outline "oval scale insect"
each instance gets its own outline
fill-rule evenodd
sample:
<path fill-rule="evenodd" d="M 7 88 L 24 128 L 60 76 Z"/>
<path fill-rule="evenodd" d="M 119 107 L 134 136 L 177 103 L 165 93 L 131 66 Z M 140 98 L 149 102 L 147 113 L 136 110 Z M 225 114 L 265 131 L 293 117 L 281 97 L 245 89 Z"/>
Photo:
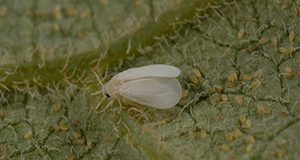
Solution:
<path fill-rule="evenodd" d="M 153 64 L 155 65 L 150 65 L 134 68 L 129 69 L 122 72 L 116 75 L 107 83 L 103 86 L 102 90 L 103 94 L 116 100 L 119 100 L 125 103 L 133 102 L 134 103 L 149 106 L 156 108 L 162 109 L 166 109 L 172 107 L 178 103 L 181 97 L 182 91 L 179 81 L 175 78 L 179 76 L 181 71 L 177 68 L 173 66 L 160 64 Z"/>

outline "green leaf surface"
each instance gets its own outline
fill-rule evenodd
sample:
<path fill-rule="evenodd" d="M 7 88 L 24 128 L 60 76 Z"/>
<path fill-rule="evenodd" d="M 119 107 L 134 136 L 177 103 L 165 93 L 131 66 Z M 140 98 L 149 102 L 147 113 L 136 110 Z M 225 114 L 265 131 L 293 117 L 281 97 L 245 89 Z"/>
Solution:
<path fill-rule="evenodd" d="M 156 159 L 224 159 L 228 160 L 241 159 L 299 159 L 300 111 L 300 0 L 246 0 L 236 1 L 232 0 L 222 1 L 190 0 L 98 0 L 62 0 L 58 1 L 48 0 L 0 0 L 0 155 L 0 159 Z M 102 100 L 98 78 L 105 82 L 117 73 L 132 67 L 157 63 L 171 64 L 181 69 L 182 73 L 179 78 L 184 91 L 181 101 L 174 108 L 163 110 L 142 106 L 132 107 L 117 103 L 110 105 L 108 99 Z"/>

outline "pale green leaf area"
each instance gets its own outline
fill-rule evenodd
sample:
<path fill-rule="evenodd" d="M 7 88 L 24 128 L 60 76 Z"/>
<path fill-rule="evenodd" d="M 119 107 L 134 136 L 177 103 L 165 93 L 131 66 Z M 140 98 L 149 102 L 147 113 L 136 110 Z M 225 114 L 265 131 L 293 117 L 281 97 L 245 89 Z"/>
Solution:
<path fill-rule="evenodd" d="M 108 43 L 134 31 L 146 22 L 153 19 L 169 8 L 173 7 L 181 1 L 179 0 L 164 0 L 160 1 L 136 0 L 91 0 L 83 1 L 77 0 L 73 1 L 67 0 L 27 0 L 25 1 L 15 0 L 10 1 L 0 0 L 0 36 L 3 37 L 0 41 L 0 56 L 0 64 L 7 64 L 32 61 L 32 56 L 39 56 L 46 59 L 89 51 L 102 45 Z M 40 55 L 32 55 L 38 51 Z"/>
<path fill-rule="evenodd" d="M 196 18 L 180 12 L 185 12 L 189 6 L 183 1 L 148 1 L 138 0 L 112 1 L 108 0 L 70 1 L 40 1 L 2 0 L 0 4 L 0 62 L 7 71 L 0 68 L 0 89 L 1 93 L 0 114 L 0 159 L 125 159 L 163 159 L 167 160 L 214 159 L 236 160 L 241 159 L 300 159 L 300 32 L 300 0 L 271 0 L 211 1 L 210 7 L 197 6 Z M 181 69 L 182 73 L 179 78 L 184 91 L 180 102 L 171 109 L 161 110 L 143 106 L 134 107 L 116 102 L 107 107 L 108 98 L 98 105 L 102 98 L 100 84 L 93 73 L 98 73 L 99 78 L 105 83 L 115 74 L 129 68 L 156 63 L 171 64 Z M 86 72 L 83 77 L 60 75 L 55 78 L 37 78 L 47 74 L 43 69 L 51 73 L 60 74 L 59 70 L 72 70 L 73 62 L 78 63 L 79 72 Z M 92 66 L 89 61 L 98 50 L 105 50 L 105 45 L 109 45 L 105 61 L 100 61 L 99 65 Z M 166 21 L 175 25 L 166 31 L 162 31 L 164 21 L 160 21 L 160 14 L 164 18 L 172 17 L 176 21 Z M 128 36 L 135 40 L 137 35 L 145 35 L 140 42 L 126 40 Z M 70 57 L 70 64 L 64 68 L 65 57 Z M 71 57 L 76 54 L 80 55 L 80 59 Z M 37 72 L 31 67 L 41 67 Z M 22 82 L 22 76 L 26 77 L 27 82 Z M 153 27 L 153 23 L 158 23 L 158 28 Z M 18 79 L 13 83 L 10 77 Z M 58 56 L 57 68 L 54 64 Z M 175 12 L 186 17 L 176 16 Z M 126 46 L 121 40 L 125 38 Z M 38 62 L 38 66 L 30 64 Z M 189 0 L 192 4 L 197 1 Z"/>

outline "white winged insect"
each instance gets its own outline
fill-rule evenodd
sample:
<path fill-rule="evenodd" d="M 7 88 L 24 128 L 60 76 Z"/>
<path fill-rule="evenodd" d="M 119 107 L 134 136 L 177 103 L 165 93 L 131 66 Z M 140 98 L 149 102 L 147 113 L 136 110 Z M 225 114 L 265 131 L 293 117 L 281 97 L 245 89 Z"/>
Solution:
<path fill-rule="evenodd" d="M 175 78 L 179 76 L 181 71 L 177 68 L 173 66 L 160 64 L 153 64 L 155 65 L 150 65 L 134 68 L 129 69 L 122 72 L 116 75 L 107 83 L 103 86 L 102 91 L 106 96 L 111 98 L 122 102 L 126 104 L 137 104 L 154 107 L 154 108 L 165 109 L 172 107 L 178 103 L 181 97 L 182 89 L 179 81 Z"/>

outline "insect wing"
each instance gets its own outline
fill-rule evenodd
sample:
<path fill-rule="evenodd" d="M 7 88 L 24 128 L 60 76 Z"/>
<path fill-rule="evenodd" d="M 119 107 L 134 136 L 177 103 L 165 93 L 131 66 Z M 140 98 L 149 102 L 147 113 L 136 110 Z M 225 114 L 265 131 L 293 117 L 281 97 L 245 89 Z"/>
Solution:
<path fill-rule="evenodd" d="M 122 97 L 130 100 L 139 104 L 141 104 L 161 109 L 166 109 L 171 107 L 177 104 L 181 97 L 181 93 L 182 91 L 181 86 L 177 79 L 169 78 L 151 78 L 147 79 L 142 79 L 130 81 L 125 83 L 120 86 L 119 92 Z"/>
<path fill-rule="evenodd" d="M 133 68 L 127 70 L 122 72 L 117 75 L 117 79 L 122 80 L 132 80 L 144 78 L 173 78 L 178 77 L 181 71 L 177 68 L 173 66 L 160 64 L 156 64 L 154 65 L 150 65 L 141 67 Z"/>

